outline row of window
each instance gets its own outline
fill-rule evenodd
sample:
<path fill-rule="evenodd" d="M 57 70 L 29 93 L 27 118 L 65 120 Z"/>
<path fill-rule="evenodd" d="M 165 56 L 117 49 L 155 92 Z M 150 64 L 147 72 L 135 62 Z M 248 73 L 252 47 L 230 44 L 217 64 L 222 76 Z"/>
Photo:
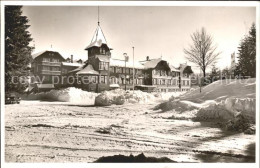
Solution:
<path fill-rule="evenodd" d="M 153 75 L 163 76 L 167 76 L 167 71 L 163 70 L 153 70 Z"/>
<path fill-rule="evenodd" d="M 124 80 L 126 79 L 123 78 L 111 78 L 110 80 L 110 84 L 133 84 L 133 79 L 132 78 Z M 142 85 L 143 83 L 143 79 L 135 79 L 134 82 L 136 85 Z"/>
<path fill-rule="evenodd" d="M 173 79 L 153 79 L 153 85 L 177 85 L 179 84 L 179 80 Z M 187 80 L 183 80 L 182 83 L 183 86 L 189 86 L 190 82 Z"/>
<path fill-rule="evenodd" d="M 49 71 L 60 71 L 60 67 L 56 67 L 46 66 L 42 66 L 42 70 Z"/>
<path fill-rule="evenodd" d="M 121 73 L 126 74 L 124 73 L 129 74 L 133 74 L 133 68 L 129 68 L 119 67 L 110 67 L 110 72 L 113 73 Z M 142 74 L 143 73 L 141 69 L 135 69 L 135 74 Z"/>
<path fill-rule="evenodd" d="M 176 89 L 168 89 L 168 92 L 176 92 L 180 91 L 180 89 L 178 88 Z M 159 89 L 156 91 L 163 92 L 167 92 L 167 89 L 165 89 L 161 88 L 163 89 Z M 183 91 L 188 91 L 191 89 L 181 89 L 182 92 Z"/>
<path fill-rule="evenodd" d="M 53 59 L 49 58 L 43 58 L 43 62 L 58 62 L 56 63 L 60 62 L 60 60 L 56 58 L 51 58 Z"/>
<path fill-rule="evenodd" d="M 126 79 L 126 80 L 123 78 L 110 78 L 110 84 L 133 84 L 133 79 Z M 93 83 L 98 83 L 98 76 L 88 76 L 87 80 Z M 107 84 L 107 76 L 100 76 L 100 80 L 99 83 L 102 83 Z M 134 82 L 135 80 L 135 84 L 142 85 L 143 83 L 143 79 L 135 79 Z"/>
<path fill-rule="evenodd" d="M 174 76 L 175 78 L 175 76 L 179 76 L 179 72 L 169 72 L 165 70 L 157 70 L 155 69 L 152 71 L 153 75 L 162 76 L 168 76 L 166 75 L 170 76 Z"/>

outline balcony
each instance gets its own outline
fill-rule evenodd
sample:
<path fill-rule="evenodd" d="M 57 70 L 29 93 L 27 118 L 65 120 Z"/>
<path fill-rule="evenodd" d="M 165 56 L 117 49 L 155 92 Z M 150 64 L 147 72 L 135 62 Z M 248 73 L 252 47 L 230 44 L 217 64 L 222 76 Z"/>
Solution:
<path fill-rule="evenodd" d="M 42 70 L 41 73 L 45 75 L 61 75 L 61 71 L 54 71 L 46 70 Z"/>
<path fill-rule="evenodd" d="M 41 62 L 42 65 L 51 66 L 61 66 L 61 62 Z"/>

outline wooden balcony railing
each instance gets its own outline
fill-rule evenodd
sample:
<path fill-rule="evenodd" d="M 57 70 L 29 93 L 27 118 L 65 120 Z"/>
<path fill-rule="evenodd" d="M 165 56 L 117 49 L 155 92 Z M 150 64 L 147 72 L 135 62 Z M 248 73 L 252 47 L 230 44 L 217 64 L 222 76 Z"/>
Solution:
<path fill-rule="evenodd" d="M 61 66 L 61 63 L 59 62 L 41 62 L 42 65 L 51 66 Z"/>

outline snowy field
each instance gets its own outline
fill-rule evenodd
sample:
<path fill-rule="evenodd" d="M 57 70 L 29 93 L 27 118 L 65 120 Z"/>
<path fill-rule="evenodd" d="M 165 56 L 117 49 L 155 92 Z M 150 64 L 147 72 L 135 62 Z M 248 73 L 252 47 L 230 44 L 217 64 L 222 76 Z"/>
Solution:
<path fill-rule="evenodd" d="M 221 95 L 209 95 L 207 88 L 205 88 L 202 94 L 198 94 L 196 90 L 185 94 L 174 93 L 174 99 L 172 95 L 152 94 L 140 93 L 136 95 L 125 96 L 123 105 L 98 106 L 94 106 L 96 94 L 88 96 L 79 92 L 73 99 L 62 95 L 68 95 L 69 90 L 64 94 L 55 94 L 54 98 L 61 97 L 63 101 L 26 100 L 21 101 L 21 105 L 5 105 L 5 158 L 7 162 L 92 162 L 103 156 L 139 154 L 143 152 L 145 156 L 160 157 L 167 157 L 173 161 L 182 162 L 254 162 L 255 158 L 255 135 L 241 132 L 228 131 L 222 127 L 220 122 L 216 121 L 199 121 L 193 120 L 196 116 L 199 109 L 203 109 L 213 104 L 221 102 Z M 174 100 L 180 98 L 184 106 L 179 109 L 164 110 L 157 108 L 163 100 L 167 102 L 169 98 Z M 248 98 L 252 99 L 255 92 L 251 87 L 255 87 L 255 84 L 244 84 L 244 90 L 247 89 Z M 87 101 L 91 96 L 91 103 L 85 103 L 81 101 L 75 101 L 80 97 L 85 97 Z M 207 86 L 213 93 L 216 89 L 214 83 Z M 229 95 L 224 98 L 242 98 L 233 94 L 233 96 Z M 139 96 L 138 102 L 128 101 Z M 197 99 L 190 98 L 196 94 Z M 110 99 L 116 100 L 119 95 Z M 221 87 L 230 87 L 225 85 Z M 204 100 L 203 96 L 208 98 Z"/>

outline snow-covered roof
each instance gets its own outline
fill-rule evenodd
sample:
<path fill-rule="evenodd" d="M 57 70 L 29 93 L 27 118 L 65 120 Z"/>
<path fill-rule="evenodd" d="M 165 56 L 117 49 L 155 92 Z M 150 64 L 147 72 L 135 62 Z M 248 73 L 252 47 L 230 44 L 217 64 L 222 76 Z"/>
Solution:
<path fill-rule="evenodd" d="M 97 55 L 96 57 L 102 62 L 109 62 L 109 57 L 104 55 Z"/>
<path fill-rule="evenodd" d="M 34 59 L 43 54 L 46 52 L 50 52 L 57 53 L 65 60 L 61 55 L 59 52 L 52 50 L 46 50 L 33 54 L 32 55 L 33 60 Z"/>
<path fill-rule="evenodd" d="M 180 72 L 180 70 L 172 65 L 169 65 L 169 66 L 171 70 L 171 71 Z"/>
<path fill-rule="evenodd" d="M 78 67 L 82 66 L 82 64 L 73 62 L 74 63 L 66 62 L 62 62 L 62 65 L 65 66 L 71 66 Z"/>
<path fill-rule="evenodd" d="M 81 70 L 85 67 L 85 65 L 81 65 L 81 66 L 73 70 L 68 72 L 69 73 L 77 72 Z"/>
<path fill-rule="evenodd" d="M 125 67 L 125 60 L 113 59 L 111 57 L 110 62 L 110 66 L 121 67 Z M 134 68 L 139 69 L 144 69 L 144 66 L 138 62 L 134 62 Z M 129 68 L 133 68 L 133 61 L 127 61 L 126 63 L 126 67 Z"/>
<path fill-rule="evenodd" d="M 90 48 L 95 46 L 97 47 L 101 47 L 102 44 L 106 44 L 107 46 L 107 42 L 104 35 L 102 30 L 100 26 L 98 24 L 98 26 L 91 41 L 91 43 L 84 49 L 86 50 Z"/>
<path fill-rule="evenodd" d="M 143 62 L 142 61 L 144 68 L 148 69 L 151 68 L 155 68 L 160 61 L 162 61 L 162 59 L 160 58 L 156 59 L 153 59 Z"/>
<path fill-rule="evenodd" d="M 88 64 L 85 68 L 81 70 L 76 73 L 77 75 L 86 74 L 99 75 L 99 72 L 95 71 L 92 65 L 90 64 Z"/>

